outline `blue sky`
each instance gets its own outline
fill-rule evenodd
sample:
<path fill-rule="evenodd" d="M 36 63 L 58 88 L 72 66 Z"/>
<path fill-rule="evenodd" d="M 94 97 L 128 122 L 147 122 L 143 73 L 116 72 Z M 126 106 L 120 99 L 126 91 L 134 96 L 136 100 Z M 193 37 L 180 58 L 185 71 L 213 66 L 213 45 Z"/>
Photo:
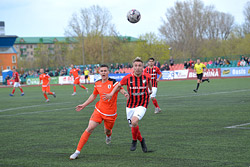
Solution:
<path fill-rule="evenodd" d="M 115 24 L 116 28 L 120 35 L 126 35 L 135 37 L 139 37 L 139 35 L 151 32 L 158 34 L 158 29 L 162 23 L 160 18 L 164 18 L 167 8 L 173 7 L 176 1 L 177 0 L 103 0 L 0 0 L 0 21 L 5 21 L 5 35 L 16 35 L 20 37 L 57 36 L 64 36 L 65 30 L 73 13 L 77 13 L 82 8 L 87 8 L 93 5 L 98 5 L 107 8 L 111 13 L 113 18 L 112 23 Z M 214 5 L 216 10 L 223 12 L 232 14 L 235 18 L 235 22 L 238 24 L 244 23 L 244 16 L 243 14 L 244 6 L 249 0 L 203 0 L 205 5 Z M 141 13 L 142 19 L 136 24 L 131 24 L 126 19 L 126 14 L 131 9 L 138 9 Z"/>

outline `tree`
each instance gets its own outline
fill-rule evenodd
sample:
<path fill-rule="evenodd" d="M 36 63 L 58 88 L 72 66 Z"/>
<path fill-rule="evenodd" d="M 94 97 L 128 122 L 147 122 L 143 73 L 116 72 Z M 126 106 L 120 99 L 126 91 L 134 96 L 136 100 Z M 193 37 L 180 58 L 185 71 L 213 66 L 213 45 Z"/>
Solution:
<path fill-rule="evenodd" d="M 83 64 L 98 63 L 102 63 L 103 58 L 107 53 L 102 50 L 103 46 L 105 45 L 107 46 L 106 42 L 109 40 L 103 36 L 113 36 L 113 32 L 115 31 L 114 26 L 111 22 L 112 18 L 111 14 L 106 8 L 102 8 L 98 5 L 94 5 L 88 8 L 81 9 L 79 14 L 73 14 L 68 26 L 68 30 L 64 33 L 69 36 L 75 37 L 79 43 L 75 49 L 78 54 L 77 59 L 78 64 L 82 64 L 78 60 L 82 60 Z"/>
<path fill-rule="evenodd" d="M 243 11 L 245 18 L 245 23 L 243 25 L 243 29 L 245 34 L 249 34 L 250 32 L 250 2 L 249 0 L 246 4 L 245 8 L 244 9 L 244 13 Z"/>
<path fill-rule="evenodd" d="M 174 7 L 167 9 L 166 15 L 166 20 L 162 19 L 163 23 L 159 29 L 160 33 L 166 41 L 168 43 L 177 51 L 174 55 L 177 55 L 177 52 L 183 54 L 178 56 L 183 58 L 187 57 L 196 58 L 200 56 L 199 48 L 202 47 L 204 41 L 207 40 L 218 40 L 216 39 L 226 40 L 232 30 L 234 21 L 234 17 L 231 15 L 216 11 L 213 6 L 204 6 L 203 2 L 199 0 L 194 0 L 192 1 L 176 2 Z"/>
<path fill-rule="evenodd" d="M 137 42 L 135 50 L 135 57 L 139 56 L 140 57 L 144 60 L 148 60 L 148 58 L 153 57 L 157 60 L 160 61 L 167 61 L 165 60 L 169 59 L 169 46 L 163 41 L 158 39 L 156 35 L 153 33 L 146 33 L 145 35 L 141 35 L 140 38 L 140 42 Z"/>

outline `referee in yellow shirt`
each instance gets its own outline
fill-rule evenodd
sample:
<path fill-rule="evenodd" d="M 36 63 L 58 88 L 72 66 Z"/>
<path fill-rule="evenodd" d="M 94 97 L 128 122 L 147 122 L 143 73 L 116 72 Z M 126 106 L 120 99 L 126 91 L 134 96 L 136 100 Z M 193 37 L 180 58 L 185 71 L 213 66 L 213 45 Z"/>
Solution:
<path fill-rule="evenodd" d="M 197 63 L 195 64 L 194 69 L 196 71 L 197 77 L 197 88 L 193 90 L 196 94 L 197 93 L 200 83 L 201 83 L 205 81 L 210 82 L 208 78 L 206 79 L 202 79 L 203 75 L 203 70 L 205 71 L 207 70 L 206 66 L 202 63 L 200 63 L 200 59 L 197 59 Z"/>

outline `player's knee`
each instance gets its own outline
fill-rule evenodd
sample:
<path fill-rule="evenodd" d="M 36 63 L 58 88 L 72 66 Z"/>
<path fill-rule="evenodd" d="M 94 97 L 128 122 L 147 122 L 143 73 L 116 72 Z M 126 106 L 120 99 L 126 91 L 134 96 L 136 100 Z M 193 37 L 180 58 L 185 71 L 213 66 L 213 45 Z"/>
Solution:
<path fill-rule="evenodd" d="M 155 99 L 155 97 L 151 97 L 151 100 L 154 101 Z"/>

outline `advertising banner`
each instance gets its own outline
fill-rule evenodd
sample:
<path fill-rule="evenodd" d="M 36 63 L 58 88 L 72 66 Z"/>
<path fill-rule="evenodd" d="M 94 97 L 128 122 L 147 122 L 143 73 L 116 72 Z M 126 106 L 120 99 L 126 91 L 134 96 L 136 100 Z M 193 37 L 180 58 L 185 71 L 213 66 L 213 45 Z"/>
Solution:
<path fill-rule="evenodd" d="M 162 71 L 162 80 L 173 80 L 174 78 L 174 71 Z"/>
<path fill-rule="evenodd" d="M 188 74 L 188 70 L 175 70 L 174 73 L 174 79 L 187 79 Z"/>
<path fill-rule="evenodd" d="M 250 76 L 250 67 L 238 67 L 234 68 L 221 68 L 221 76 L 224 77 L 237 77 L 246 76 Z"/>
<path fill-rule="evenodd" d="M 26 80 L 26 84 L 29 85 L 39 85 L 39 78 L 27 78 Z M 59 82 L 58 77 L 51 77 L 50 85 L 51 84 L 58 84 Z"/>
<path fill-rule="evenodd" d="M 74 83 L 74 79 L 72 75 L 71 77 L 69 76 L 60 76 L 58 80 L 58 83 L 62 85 L 65 84 L 72 84 Z M 95 75 L 89 75 L 89 77 L 86 81 L 86 83 L 94 83 L 95 81 Z M 85 76 L 83 75 L 81 76 L 80 77 L 80 82 L 81 84 L 85 84 Z"/>
<path fill-rule="evenodd" d="M 207 71 L 205 72 L 203 72 L 203 77 L 206 78 L 206 77 L 211 78 L 220 78 L 221 76 L 221 70 L 220 68 L 216 68 L 214 69 L 207 69 Z M 188 79 L 195 78 L 197 78 L 196 72 L 193 71 L 195 70 L 189 70 L 188 73 Z"/>

